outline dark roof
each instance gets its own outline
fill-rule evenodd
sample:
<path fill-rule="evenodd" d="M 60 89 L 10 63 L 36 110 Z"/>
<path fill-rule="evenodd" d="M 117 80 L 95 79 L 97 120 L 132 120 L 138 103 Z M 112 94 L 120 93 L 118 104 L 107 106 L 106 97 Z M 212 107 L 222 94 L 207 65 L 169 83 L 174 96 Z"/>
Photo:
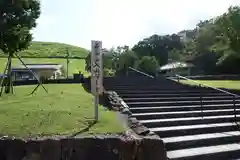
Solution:
<path fill-rule="evenodd" d="M 183 62 L 171 62 L 173 63 L 169 63 L 165 65 L 160 67 L 160 70 L 169 70 L 177 68 L 184 68 L 193 67 L 193 64 L 191 64 Z"/>
<path fill-rule="evenodd" d="M 57 64 L 49 63 L 44 63 L 46 64 L 43 63 L 41 64 L 25 64 L 28 65 L 34 66 L 37 65 L 61 65 L 59 64 L 55 63 Z"/>
<path fill-rule="evenodd" d="M 62 68 L 63 66 L 59 64 L 26 64 L 26 66 L 30 69 L 55 69 L 57 70 Z M 27 69 L 26 67 L 22 65 L 22 66 L 17 67 L 13 67 L 12 70 L 27 70 Z"/>

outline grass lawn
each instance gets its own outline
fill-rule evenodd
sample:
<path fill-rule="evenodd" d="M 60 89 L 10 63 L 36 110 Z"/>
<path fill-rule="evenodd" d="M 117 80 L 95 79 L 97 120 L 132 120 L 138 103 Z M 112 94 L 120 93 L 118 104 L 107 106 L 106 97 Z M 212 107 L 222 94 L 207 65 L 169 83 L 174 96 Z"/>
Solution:
<path fill-rule="evenodd" d="M 23 56 L 34 57 L 39 57 L 58 56 L 66 56 L 68 50 L 69 55 L 70 57 L 74 56 L 81 57 L 85 57 L 88 55 L 88 51 L 86 49 L 76 46 L 61 43 L 53 42 L 41 42 L 33 41 L 27 49 L 19 52 L 19 55 Z M 2 52 L 0 49 L 0 56 L 4 54 Z"/>
<path fill-rule="evenodd" d="M 70 59 L 69 68 L 69 76 L 70 76 L 74 73 L 78 73 L 78 71 L 80 71 L 86 76 L 88 76 L 88 72 L 85 71 L 85 60 L 83 59 Z M 33 63 L 31 64 L 38 63 L 53 63 L 62 64 L 66 70 L 67 66 L 67 63 L 65 59 L 60 59 L 42 58 L 23 58 L 23 61 L 26 63 Z M 0 73 L 4 73 L 3 72 L 5 68 L 6 62 L 7 64 L 7 59 L 5 58 L 0 58 Z M 14 58 L 12 64 L 13 62 L 13 67 L 16 66 L 14 67 L 21 65 L 21 63 L 18 59 Z"/>
<path fill-rule="evenodd" d="M 240 81 L 232 80 L 233 81 L 229 80 L 194 80 L 202 84 L 204 84 L 214 87 L 219 88 L 234 89 L 240 89 Z M 185 80 L 181 80 L 180 82 L 186 84 L 195 85 L 197 84 L 190 81 Z"/>
<path fill-rule="evenodd" d="M 35 95 L 29 95 L 35 86 L 23 86 L 15 87 L 15 95 L 7 96 L 6 95 L 0 98 L 0 136 L 5 135 L 25 138 L 39 136 L 64 135 L 70 135 L 79 132 L 89 126 L 93 119 L 94 112 L 93 108 L 93 96 L 85 91 L 80 84 L 56 84 L 54 85 L 45 85 L 49 92 L 48 94 L 41 88 L 39 88 Z M 115 112 L 109 111 L 102 107 L 100 107 L 100 121 L 94 125 L 87 131 L 81 134 L 93 134 L 116 133 L 120 133 L 124 131 L 123 127 L 116 117 Z"/>

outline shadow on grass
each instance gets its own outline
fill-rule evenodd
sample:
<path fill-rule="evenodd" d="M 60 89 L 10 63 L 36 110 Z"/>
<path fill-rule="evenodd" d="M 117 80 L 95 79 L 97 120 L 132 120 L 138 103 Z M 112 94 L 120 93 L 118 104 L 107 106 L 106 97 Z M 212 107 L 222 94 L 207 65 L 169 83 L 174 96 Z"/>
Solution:
<path fill-rule="evenodd" d="M 77 132 L 72 134 L 72 135 L 69 136 L 69 138 L 72 138 L 77 136 L 83 133 L 88 132 L 90 128 L 94 126 L 97 122 L 98 121 L 92 120 L 87 122 L 88 123 L 87 127 Z"/>
<path fill-rule="evenodd" d="M 83 81 L 82 85 L 85 91 L 89 93 L 91 93 L 91 77 L 87 77 L 83 79 Z"/>
<path fill-rule="evenodd" d="M 108 96 L 104 91 L 103 95 L 100 95 L 99 98 L 99 104 L 103 106 L 105 108 L 109 109 L 111 108 L 109 103 L 108 100 Z M 84 78 L 83 81 L 82 85 L 85 91 L 91 94 L 91 77 L 86 77 L 88 78 Z"/>

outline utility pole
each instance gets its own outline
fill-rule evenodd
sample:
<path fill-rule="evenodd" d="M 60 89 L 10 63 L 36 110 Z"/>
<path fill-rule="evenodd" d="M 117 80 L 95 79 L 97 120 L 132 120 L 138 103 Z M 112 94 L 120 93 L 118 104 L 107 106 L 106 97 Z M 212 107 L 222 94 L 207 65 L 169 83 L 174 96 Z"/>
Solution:
<path fill-rule="evenodd" d="M 69 49 L 67 47 L 67 78 L 68 80 L 69 67 Z"/>

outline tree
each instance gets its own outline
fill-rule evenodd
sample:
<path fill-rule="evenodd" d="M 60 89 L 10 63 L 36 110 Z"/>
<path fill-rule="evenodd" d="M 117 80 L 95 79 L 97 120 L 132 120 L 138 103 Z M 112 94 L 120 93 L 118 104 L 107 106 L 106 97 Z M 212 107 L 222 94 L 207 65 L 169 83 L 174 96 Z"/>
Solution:
<path fill-rule="evenodd" d="M 211 74 L 215 72 L 216 66 L 217 63 L 219 59 L 223 54 L 222 52 L 226 52 L 226 47 L 222 47 L 226 45 L 222 36 L 222 32 L 221 28 L 217 25 L 216 24 L 214 19 L 204 21 L 200 21 L 195 29 L 184 31 L 187 33 L 191 32 L 191 36 L 189 37 L 189 41 L 185 42 L 185 46 L 183 50 L 179 53 L 181 54 L 180 58 L 182 59 L 189 60 L 189 58 L 193 64 L 198 68 L 203 71 L 207 74 Z"/>
<path fill-rule="evenodd" d="M 180 55 L 181 56 L 180 52 L 182 51 L 175 49 L 174 49 L 170 51 L 168 55 L 170 61 L 171 59 L 172 61 L 175 60 L 180 60 L 181 59 Z"/>
<path fill-rule="evenodd" d="M 133 48 L 132 50 L 140 57 L 147 56 L 154 56 L 157 60 L 160 65 L 165 65 L 168 61 L 168 55 L 171 50 L 176 49 L 182 49 L 183 47 L 179 36 L 175 34 L 171 35 L 164 35 L 166 36 L 153 35 L 148 38 L 143 39 L 143 40 L 138 42 Z"/>
<path fill-rule="evenodd" d="M 111 52 L 110 54 L 103 54 L 102 56 L 103 60 L 102 58 L 103 62 L 103 68 L 113 69 L 113 63 L 112 59 L 113 59 Z M 85 66 L 85 70 L 89 72 L 91 71 L 91 53 L 89 53 L 87 57 L 85 59 L 85 64 L 86 64 Z"/>
<path fill-rule="evenodd" d="M 120 54 L 121 54 L 125 52 L 129 51 L 129 46 L 123 45 L 125 46 L 119 46 L 115 49 L 114 47 L 113 49 L 114 51 Z"/>
<path fill-rule="evenodd" d="M 196 37 L 196 52 L 201 54 L 206 52 L 210 52 L 211 50 L 211 46 L 215 44 L 216 42 L 216 40 L 217 36 L 221 33 L 217 32 L 217 26 L 215 24 L 211 23 L 207 23 L 206 25 L 201 28 L 200 28 L 198 33 Z"/>
<path fill-rule="evenodd" d="M 129 51 L 122 53 L 119 57 L 119 59 L 117 63 L 118 67 L 117 66 L 116 74 L 126 74 L 127 71 L 129 67 L 131 67 L 135 68 L 136 65 L 135 65 L 138 59 L 138 57 L 135 52 L 129 50 Z"/>
<path fill-rule="evenodd" d="M 108 71 L 115 72 L 117 70 L 119 63 L 119 57 L 124 53 L 130 50 L 128 46 L 119 46 L 116 48 L 104 49 L 102 50 L 103 62 L 103 67 L 107 73 Z M 85 59 L 85 70 L 90 72 L 91 68 L 91 51 Z"/>
<path fill-rule="evenodd" d="M 217 69 L 218 73 L 223 74 L 239 74 L 240 62 L 240 55 L 238 54 L 230 54 L 226 56 L 223 56 L 225 57 L 221 59 L 221 60 L 219 64 L 218 65 Z"/>
<path fill-rule="evenodd" d="M 227 13 L 225 13 L 221 16 L 218 18 L 217 23 L 222 29 L 224 35 L 225 34 L 227 36 L 230 43 L 229 43 L 232 50 L 235 52 L 240 54 L 240 7 L 238 6 L 234 6 L 236 7 L 231 7 L 229 8 Z"/>
<path fill-rule="evenodd" d="M 39 18 L 40 14 L 40 1 L 38 0 L 1 0 L 0 3 L 0 48 L 4 53 L 8 55 L 8 63 L 6 67 L 7 73 L 7 85 L 4 92 L 8 93 L 12 92 L 11 62 L 12 58 L 16 52 L 26 49 L 29 45 L 29 44 L 32 40 L 32 35 L 30 32 L 35 26 L 36 28 L 36 20 Z"/>
<path fill-rule="evenodd" d="M 119 60 L 121 55 L 125 53 L 129 52 L 129 46 L 125 46 L 127 45 L 123 46 L 119 46 L 116 48 L 112 48 L 108 51 L 112 54 L 112 69 L 116 71 L 117 69 L 118 71 L 119 64 Z"/>
<path fill-rule="evenodd" d="M 85 70 L 89 72 L 90 72 L 91 68 L 91 54 L 89 51 L 89 53 L 85 59 Z"/>
<path fill-rule="evenodd" d="M 137 68 L 142 71 L 149 74 L 154 75 L 155 75 L 159 68 L 159 65 L 157 59 L 153 56 L 143 56 L 137 63 Z"/>

